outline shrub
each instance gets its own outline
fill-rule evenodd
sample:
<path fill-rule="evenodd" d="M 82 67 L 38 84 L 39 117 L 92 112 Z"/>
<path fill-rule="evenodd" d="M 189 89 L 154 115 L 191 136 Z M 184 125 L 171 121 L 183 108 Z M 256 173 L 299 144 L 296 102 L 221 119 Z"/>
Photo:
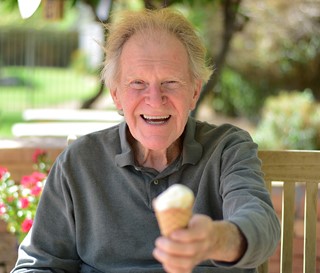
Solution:
<path fill-rule="evenodd" d="M 215 88 L 215 92 L 213 102 L 213 106 L 216 111 L 220 112 L 229 116 L 243 116 L 248 118 L 254 122 L 257 116 L 255 114 L 262 106 L 264 98 L 261 95 L 258 89 L 253 86 L 241 75 L 237 72 L 233 70 L 226 68 L 222 72 L 220 81 Z"/>
<path fill-rule="evenodd" d="M 256 131 L 253 135 L 254 140 L 258 143 L 261 149 L 287 149 L 310 150 L 320 149 L 320 106 L 316 103 L 311 91 L 308 89 L 302 92 L 296 91 L 288 92 L 282 91 L 276 96 L 272 96 L 267 99 L 263 109 L 261 121 L 258 126 Z"/>

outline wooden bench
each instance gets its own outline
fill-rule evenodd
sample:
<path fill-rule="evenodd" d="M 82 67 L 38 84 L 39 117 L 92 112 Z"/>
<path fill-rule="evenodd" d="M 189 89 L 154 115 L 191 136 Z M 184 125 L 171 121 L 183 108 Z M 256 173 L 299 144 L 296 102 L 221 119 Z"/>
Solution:
<path fill-rule="evenodd" d="M 79 110 L 71 109 L 73 110 L 65 109 L 28 109 L 23 112 L 23 118 L 26 122 L 13 124 L 12 133 L 15 137 L 28 137 L 32 136 L 39 137 L 66 137 L 70 135 L 74 135 L 79 136 L 111 127 L 123 121 L 123 117 L 119 115 L 116 111 L 108 110 L 85 110 L 83 109 Z"/>
<path fill-rule="evenodd" d="M 272 197 L 272 189 L 274 181 L 279 187 L 279 181 L 281 181 L 282 189 L 281 227 L 280 258 L 280 263 L 277 272 L 284 273 L 293 273 L 294 249 L 294 229 L 296 210 L 296 192 L 297 186 L 304 185 L 304 211 L 303 215 L 304 221 L 304 230 L 303 235 L 304 239 L 303 254 L 303 273 L 314 273 L 319 272 L 320 268 L 316 269 L 317 231 L 317 227 L 318 217 L 317 212 L 320 177 L 320 151 L 259 151 L 259 156 L 262 161 L 262 169 L 265 174 L 265 179 L 267 187 L 270 191 Z M 267 260 L 259 269 L 259 273 L 269 273 Z"/>

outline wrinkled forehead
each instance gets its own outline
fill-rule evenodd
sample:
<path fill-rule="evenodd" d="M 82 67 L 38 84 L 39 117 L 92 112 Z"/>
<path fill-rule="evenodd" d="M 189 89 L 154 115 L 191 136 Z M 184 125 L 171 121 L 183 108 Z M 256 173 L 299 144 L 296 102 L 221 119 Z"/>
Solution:
<path fill-rule="evenodd" d="M 148 67 L 151 69 L 151 67 L 157 66 L 157 72 L 160 69 L 165 69 L 169 73 L 177 74 L 181 74 L 191 79 L 190 61 L 187 50 L 181 41 L 173 34 L 163 30 L 155 30 L 148 29 L 145 31 L 140 31 L 133 34 L 126 42 L 123 46 L 119 62 L 117 79 L 120 79 L 120 75 L 134 74 L 139 73 L 140 69 Z"/>

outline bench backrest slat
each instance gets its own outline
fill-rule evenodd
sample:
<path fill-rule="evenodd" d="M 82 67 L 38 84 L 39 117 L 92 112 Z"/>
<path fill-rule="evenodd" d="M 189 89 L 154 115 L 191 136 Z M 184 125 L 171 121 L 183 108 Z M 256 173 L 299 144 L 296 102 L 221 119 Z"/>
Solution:
<path fill-rule="evenodd" d="M 262 169 L 265 174 L 266 185 L 272 195 L 272 184 L 277 184 L 279 187 L 279 183 L 271 183 L 275 181 L 280 182 L 282 189 L 282 200 L 281 223 L 282 233 L 281 238 L 280 263 L 279 268 L 281 273 L 293 273 L 294 245 L 294 235 L 295 237 L 294 227 L 296 215 L 296 203 L 299 185 L 304 187 L 304 197 L 305 201 L 304 206 L 304 244 L 303 273 L 316 273 L 317 219 L 318 193 L 320 180 L 320 151 L 259 151 L 259 156 L 262 161 Z M 259 273 L 268 273 L 268 261 L 267 261 L 259 267 Z"/>

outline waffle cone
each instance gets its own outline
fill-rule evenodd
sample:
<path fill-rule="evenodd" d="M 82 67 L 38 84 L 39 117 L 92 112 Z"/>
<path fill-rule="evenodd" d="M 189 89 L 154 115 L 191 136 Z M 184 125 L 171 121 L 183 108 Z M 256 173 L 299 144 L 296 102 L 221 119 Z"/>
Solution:
<path fill-rule="evenodd" d="M 170 233 L 178 229 L 186 228 L 191 217 L 192 213 L 192 207 L 184 209 L 180 208 L 173 208 L 161 211 L 155 211 L 160 230 L 161 234 L 164 236 L 169 236 Z"/>

